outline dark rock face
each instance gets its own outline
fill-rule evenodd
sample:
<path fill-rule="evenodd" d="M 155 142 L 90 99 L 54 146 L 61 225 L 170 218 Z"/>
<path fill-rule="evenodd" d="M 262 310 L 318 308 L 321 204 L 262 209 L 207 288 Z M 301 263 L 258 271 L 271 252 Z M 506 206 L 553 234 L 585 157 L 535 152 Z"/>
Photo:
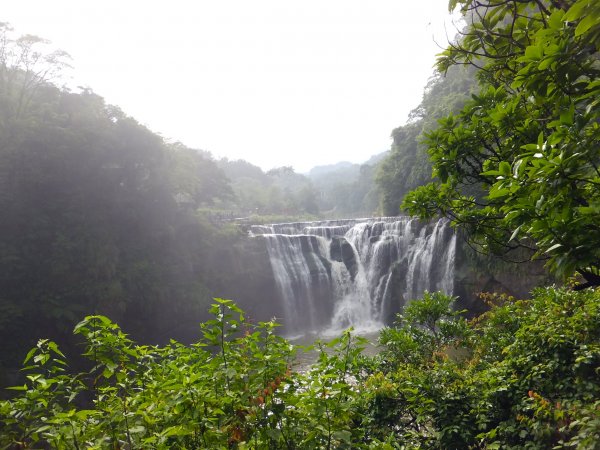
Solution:
<path fill-rule="evenodd" d="M 391 278 L 389 287 L 390 297 L 396 301 L 388 302 L 382 312 L 382 319 L 385 324 L 392 324 L 395 320 L 397 315 L 402 309 L 409 299 L 407 299 L 405 293 L 407 289 L 406 282 L 406 278 L 408 270 L 408 260 L 403 259 L 392 264 L 391 271 Z"/>
<path fill-rule="evenodd" d="M 541 261 L 534 261 L 522 263 L 506 263 L 495 257 L 475 254 L 462 242 L 456 249 L 454 295 L 458 297 L 457 309 L 466 309 L 468 316 L 473 317 L 485 311 L 489 308 L 479 297 L 479 293 L 493 293 L 506 294 L 519 299 L 529 298 L 532 290 L 536 287 L 550 284 L 554 281 L 545 269 Z"/>
<path fill-rule="evenodd" d="M 350 243 L 343 237 L 334 236 L 330 244 L 330 258 L 335 261 L 344 263 L 351 276 L 351 280 L 354 281 L 359 269 L 354 251 Z"/>
<path fill-rule="evenodd" d="M 267 321 L 274 317 L 281 317 L 283 313 L 280 307 L 279 295 L 270 264 L 269 256 L 264 239 L 255 239 L 243 238 L 236 245 L 234 254 L 229 256 L 227 282 L 220 286 L 218 292 L 221 297 L 232 299 L 250 315 L 252 321 Z"/>

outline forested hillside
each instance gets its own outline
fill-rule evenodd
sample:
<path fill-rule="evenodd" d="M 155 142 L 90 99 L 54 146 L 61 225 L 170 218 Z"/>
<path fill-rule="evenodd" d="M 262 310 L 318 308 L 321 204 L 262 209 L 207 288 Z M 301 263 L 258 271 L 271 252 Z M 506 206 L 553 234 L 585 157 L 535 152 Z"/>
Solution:
<path fill-rule="evenodd" d="M 318 214 L 317 195 L 313 186 L 309 179 L 303 175 L 296 173 L 292 167 L 286 166 L 272 169 L 266 172 L 244 160 L 231 161 L 225 158 L 218 161 L 219 166 L 230 180 L 235 195 L 234 200 L 223 204 L 223 208 L 228 208 L 238 216 L 243 217 L 251 215 L 260 216 L 301 216 L 310 217 Z"/>
<path fill-rule="evenodd" d="M 383 158 L 382 154 L 373 156 L 365 164 L 355 164 L 344 162 L 326 166 L 316 166 L 305 175 L 296 173 L 292 167 L 281 167 L 272 169 L 266 172 L 244 160 L 231 161 L 225 158 L 218 161 L 219 166 L 230 180 L 235 196 L 232 201 L 220 202 L 219 206 L 240 217 L 256 216 L 268 219 L 270 217 L 329 218 L 350 217 L 375 215 L 379 213 L 379 192 L 374 180 L 378 165 Z"/>
<path fill-rule="evenodd" d="M 318 166 L 312 169 L 308 175 L 318 192 L 318 205 L 323 214 L 330 218 L 341 217 L 372 216 L 378 213 L 379 193 L 374 181 L 378 163 L 383 156 L 375 155 L 362 165 L 345 162 L 327 166 Z"/>
<path fill-rule="evenodd" d="M 239 217 L 251 222 L 315 218 L 327 206 L 320 191 L 309 177 L 297 173 L 290 167 L 279 167 L 266 172 L 246 161 L 215 160 L 210 153 L 165 140 L 88 88 L 69 89 L 59 86 L 70 63 L 69 56 L 36 36 L 16 36 L 6 23 L 0 27 L 0 204 L 3 212 L 0 218 L 0 338 L 6 343 L 0 357 L 0 364 L 12 366 L 40 335 L 71 343 L 71 328 L 83 315 L 95 313 L 106 314 L 142 341 L 160 341 L 173 337 L 185 339 L 205 315 L 210 300 L 224 289 L 239 292 L 230 269 L 244 233 L 234 222 Z M 372 188 L 372 167 L 363 167 L 356 182 L 364 196 Z M 368 209 L 355 207 L 354 198 L 344 194 L 335 201 L 346 202 L 338 209 L 348 214 Z"/>
<path fill-rule="evenodd" d="M 449 9 L 460 8 L 467 25 L 438 59 L 439 77 L 434 78 L 409 124 L 394 131 L 394 145 L 377 174 L 385 212 L 395 214 L 403 197 L 402 208 L 425 219 L 443 216 L 466 238 L 475 252 L 543 259 L 565 286 L 538 288 L 522 299 L 492 292 L 478 295 L 489 310 L 469 320 L 456 306 L 456 297 L 430 291 L 406 304 L 394 323 L 380 331 L 378 356 L 364 356 L 367 341 L 348 330 L 328 343 L 314 342 L 317 360 L 305 370 L 294 370 L 296 347 L 277 334 L 275 321 L 252 321 L 233 301 L 217 298 L 210 308 L 211 319 L 201 324 L 195 344 L 185 345 L 173 340 L 157 345 L 138 344 L 102 311 L 144 339 L 144 330 L 166 331 L 165 327 L 196 319 L 212 287 L 229 288 L 228 271 L 239 262 L 228 254 L 240 232 L 216 213 L 230 208 L 309 213 L 315 199 L 309 179 L 283 167 L 267 173 L 243 161 L 217 163 L 207 154 L 166 142 L 87 89 L 75 94 L 46 82 L 51 71 L 35 69 L 38 61 L 58 69 L 64 54 L 36 54 L 37 40 L 30 37 L 5 42 L 0 52 L 0 208 L 0 338 L 14 349 L 42 333 L 59 339 L 74 331 L 85 364 L 51 340 L 42 339 L 24 356 L 24 380 L 12 388 L 13 398 L 0 401 L 0 445 L 4 448 L 80 448 L 377 449 L 598 449 L 600 432 L 600 3 L 589 0 L 534 1 L 450 0 Z M 242 195 L 254 185 L 262 204 Z"/>
<path fill-rule="evenodd" d="M 469 25 L 459 41 L 450 45 L 441 55 L 437 66 L 444 71 L 456 66 L 467 65 L 477 70 L 478 90 L 459 110 L 446 116 L 426 134 L 426 143 L 437 180 L 417 189 L 405 198 L 403 205 L 406 210 L 423 218 L 446 216 L 463 231 L 472 245 L 482 251 L 515 260 L 531 258 L 546 260 L 548 269 L 563 278 L 577 272 L 586 280 L 582 287 L 600 285 L 600 206 L 599 94 L 600 4 L 580 0 L 576 2 L 520 4 L 511 9 L 501 4 L 482 5 L 459 1 Z"/>
<path fill-rule="evenodd" d="M 196 213 L 196 208 L 209 207 L 216 202 L 233 201 L 234 192 L 226 176 L 208 154 L 167 142 L 88 89 L 72 92 L 54 84 L 69 59 L 63 52 L 46 51 L 46 42 L 31 36 L 14 38 L 7 25 L 0 27 L 0 237 L 0 338 L 3 343 L 1 362 L 20 360 L 23 350 L 41 336 L 68 340 L 73 326 L 83 315 L 96 312 L 109 315 L 124 324 L 127 330 L 143 340 L 182 336 L 182 330 L 193 326 L 205 315 L 209 300 L 215 293 L 212 289 L 223 276 L 216 263 L 223 249 L 216 246 L 218 241 L 231 244 L 239 232 L 223 227 L 215 227 Z"/>
<path fill-rule="evenodd" d="M 422 102 L 412 111 L 406 124 L 393 130 L 392 135 L 392 146 L 389 155 L 381 162 L 375 178 L 380 194 L 380 210 L 383 215 L 395 215 L 399 213 L 403 197 L 412 189 L 430 182 L 432 177 L 432 172 L 426 145 L 423 141 L 425 131 L 435 126 L 438 119 L 452 112 L 457 111 L 476 89 L 477 84 L 473 68 L 469 66 L 451 67 L 445 74 L 437 72 L 429 81 L 425 89 Z"/>

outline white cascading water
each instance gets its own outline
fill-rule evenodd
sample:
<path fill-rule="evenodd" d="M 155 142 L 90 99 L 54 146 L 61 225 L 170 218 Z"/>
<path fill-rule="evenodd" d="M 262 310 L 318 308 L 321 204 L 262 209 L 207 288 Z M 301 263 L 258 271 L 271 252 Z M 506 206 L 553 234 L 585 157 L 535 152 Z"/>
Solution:
<path fill-rule="evenodd" d="M 288 334 L 318 333 L 334 334 L 352 326 L 358 332 L 369 332 L 378 330 L 393 318 L 405 303 L 422 295 L 424 291 L 441 291 L 452 295 L 454 275 L 455 236 L 446 219 L 426 223 L 407 217 L 392 217 L 371 219 L 355 219 L 279 224 L 252 227 L 252 234 L 265 239 L 275 280 L 281 296 L 285 316 L 281 320 Z"/>

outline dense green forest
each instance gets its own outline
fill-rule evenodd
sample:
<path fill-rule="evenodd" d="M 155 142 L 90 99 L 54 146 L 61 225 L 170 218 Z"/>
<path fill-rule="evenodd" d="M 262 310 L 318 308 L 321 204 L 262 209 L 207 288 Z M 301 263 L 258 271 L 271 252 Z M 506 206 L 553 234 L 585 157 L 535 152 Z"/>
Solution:
<path fill-rule="evenodd" d="M 467 24 L 438 60 L 437 71 L 409 122 L 393 131 L 393 146 L 380 162 L 317 169 L 306 177 L 284 166 L 266 173 L 244 161 L 216 161 L 208 154 L 165 141 L 87 89 L 74 94 L 49 82 L 66 61 L 64 53 L 36 54 L 37 38 L 4 39 L 0 63 L 0 201 L 4 212 L 0 221 L 0 335 L 12 360 L 37 336 L 46 335 L 24 358 L 24 381 L 12 389 L 14 397 L 0 402 L 0 444 L 5 448 L 175 448 L 596 449 L 600 440 L 600 92 L 600 4 L 591 0 L 534 1 L 450 0 L 449 9 L 460 8 Z M 295 352 L 303 351 L 277 335 L 275 322 L 251 322 L 233 301 L 216 299 L 191 346 L 178 343 L 170 326 L 201 317 L 215 291 L 227 285 L 227 250 L 242 234 L 230 215 L 316 215 L 322 212 L 368 211 L 376 205 L 383 214 L 397 214 L 400 208 L 424 218 L 447 216 L 476 251 L 512 259 L 541 259 L 566 286 L 539 288 L 526 300 L 493 293 L 480 294 L 489 311 L 469 320 L 455 308 L 455 298 L 439 293 L 426 293 L 406 306 L 393 325 L 381 330 L 378 356 L 366 358 L 361 351 L 369 343 L 348 331 L 330 343 L 315 342 L 318 360 L 306 370 L 294 370 Z M 150 345 L 149 330 L 166 334 L 162 345 Z"/>
<path fill-rule="evenodd" d="M 332 218 L 338 217 L 363 216 L 375 215 L 379 213 L 379 190 L 375 182 L 375 176 L 381 161 L 385 158 L 387 151 L 373 156 L 362 165 L 345 162 L 338 163 L 334 165 L 314 167 L 307 175 L 313 183 L 318 192 L 318 204 L 322 214 Z"/>
<path fill-rule="evenodd" d="M 473 245 L 487 252 L 505 255 L 516 252 L 547 260 L 547 266 L 559 276 L 567 276 L 576 271 L 586 280 L 585 286 L 600 285 L 600 195 L 599 184 L 600 138 L 598 96 L 600 92 L 598 54 L 600 43 L 599 5 L 584 1 L 545 4 L 516 4 L 514 10 L 505 5 L 463 5 L 471 22 L 462 38 L 442 53 L 437 67 L 444 70 L 457 65 L 476 66 L 479 89 L 460 110 L 441 119 L 435 128 L 427 132 L 425 140 L 437 180 L 413 191 L 403 200 L 406 210 L 421 217 L 447 216 L 466 233 Z"/>
<path fill-rule="evenodd" d="M 295 172 L 292 167 L 281 167 L 272 169 L 266 172 L 244 160 L 231 161 L 227 159 L 221 159 L 217 163 L 230 180 L 235 196 L 233 201 L 219 203 L 224 209 L 240 216 L 257 216 L 266 219 L 270 216 L 281 217 L 315 218 L 319 217 L 338 218 L 375 215 L 379 213 L 379 198 L 380 192 L 375 182 L 375 178 L 379 165 L 385 156 L 385 152 L 371 158 L 363 164 L 339 163 L 327 166 L 316 166 L 304 175 Z M 397 209 L 392 215 L 398 214 Z"/>
<path fill-rule="evenodd" d="M 408 123 L 393 130 L 391 151 L 382 162 L 377 171 L 375 180 L 380 196 L 380 210 L 385 215 L 394 215 L 398 213 L 403 198 L 410 191 L 431 181 L 432 175 L 432 170 L 423 133 L 428 129 L 435 125 L 436 121 L 442 117 L 459 109 L 477 87 L 474 68 L 470 66 L 451 67 L 445 74 L 438 72 L 428 81 L 421 104 L 411 112 Z"/>
<path fill-rule="evenodd" d="M 252 167 L 247 162 L 227 163 L 215 161 L 210 155 L 161 138 L 87 88 L 75 93 L 57 86 L 56 81 L 70 60 L 63 52 L 45 50 L 47 43 L 33 36 L 13 37 L 8 24 L 0 27 L 0 206 L 3 212 L 0 219 L 0 338 L 3 342 L 0 365 L 14 365 L 21 357 L 21 352 L 43 335 L 61 341 L 72 341 L 71 328 L 83 315 L 100 312 L 126 325 L 126 330 L 144 341 L 183 336 L 203 318 L 212 298 L 226 281 L 225 267 L 229 251 L 242 235 L 241 230 L 222 221 L 222 209 L 232 215 L 255 207 L 247 200 L 261 197 L 243 197 L 237 188 L 245 179 L 242 173 L 235 173 L 235 165 Z M 269 213 L 316 213 L 308 180 L 306 193 L 290 182 L 286 170 L 267 174 L 254 167 L 266 182 L 263 190 L 279 197 L 269 200 Z"/>
<path fill-rule="evenodd" d="M 145 342 L 165 341 L 171 338 L 186 339 L 206 316 L 210 300 L 235 283 L 229 270 L 246 230 L 238 225 L 322 217 L 324 209 L 336 209 L 338 215 L 375 212 L 377 200 L 373 200 L 372 165 L 363 166 L 355 179 L 343 177 L 329 184 L 334 175 L 315 178 L 296 173 L 290 166 L 266 171 L 243 160 L 214 159 L 210 153 L 163 139 L 86 87 L 73 92 L 59 84 L 71 61 L 66 53 L 51 49 L 47 42 L 35 36 L 15 36 L 8 24 L 2 24 L 0 31 L 0 205 L 3 211 L 0 223 L 0 337 L 5 344 L 0 356 L 0 367 L 17 367 L 22 353 L 43 335 L 62 343 L 73 342 L 71 328 L 84 314 L 106 314 L 123 325 L 128 333 Z M 372 192 L 368 207 L 353 201 Z M 328 192 L 339 192 L 335 198 L 326 197 Z M 359 193 L 349 197 L 349 189 Z"/>
<path fill-rule="evenodd" d="M 595 449 L 600 438 L 600 345 L 600 294 L 591 290 L 581 293 L 541 289 L 527 302 L 499 296 L 488 296 L 492 311 L 469 323 L 452 309 L 452 297 L 431 293 L 407 306 L 395 325 L 381 332 L 382 353 L 375 357 L 362 356 L 361 351 L 368 343 L 348 332 L 330 343 L 314 343 L 319 358 L 308 371 L 293 371 L 294 354 L 299 350 L 275 333 L 274 322 L 251 324 L 231 301 L 221 300 L 211 308 L 215 318 L 203 324 L 198 342 L 186 347 L 174 341 L 163 348 L 136 344 L 105 316 L 89 316 L 74 329 L 86 342 L 84 354 L 93 367 L 78 374 L 66 371 L 68 361 L 54 342 L 43 340 L 25 358 L 27 382 L 14 388 L 18 397 L 0 403 L 0 445 L 9 448 L 38 448 L 45 441 L 53 448 L 265 448 L 463 449 L 468 448 Z"/>
<path fill-rule="evenodd" d="M 220 159 L 217 163 L 229 179 L 235 196 L 233 201 L 222 203 L 222 207 L 240 217 L 251 216 L 283 216 L 316 217 L 319 212 L 314 187 L 306 176 L 296 173 L 292 167 L 281 167 L 272 169 L 266 172 L 244 160 L 230 161 L 226 159 Z"/>

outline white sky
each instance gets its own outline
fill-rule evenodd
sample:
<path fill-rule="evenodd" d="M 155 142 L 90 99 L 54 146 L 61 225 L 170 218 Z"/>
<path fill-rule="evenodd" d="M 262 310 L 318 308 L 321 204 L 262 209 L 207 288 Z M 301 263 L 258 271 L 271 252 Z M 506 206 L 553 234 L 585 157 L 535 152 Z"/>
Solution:
<path fill-rule="evenodd" d="M 445 21 L 449 36 L 455 34 L 447 9 L 448 0 L 178 0 L 164 1 L 144 0 L 1 0 L 0 21 L 8 21 L 19 34 L 38 34 L 72 55 L 74 69 L 71 73 L 75 84 L 87 86 L 154 131 L 192 147 L 211 151 L 215 157 L 242 158 L 265 169 L 289 164 L 302 173 L 313 166 L 346 160 L 359 163 L 389 148 L 391 130 L 405 122 L 409 111 L 418 105 L 440 46 L 446 43 Z"/>

